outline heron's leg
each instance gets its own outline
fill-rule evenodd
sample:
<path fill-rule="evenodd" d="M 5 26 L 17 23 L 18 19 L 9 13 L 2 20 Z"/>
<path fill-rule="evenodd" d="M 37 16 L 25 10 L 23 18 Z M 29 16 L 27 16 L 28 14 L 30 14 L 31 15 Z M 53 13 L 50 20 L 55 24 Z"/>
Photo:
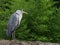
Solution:
<path fill-rule="evenodd" d="M 15 36 L 15 32 L 16 31 L 12 32 L 12 39 L 15 40 L 16 39 Z"/>

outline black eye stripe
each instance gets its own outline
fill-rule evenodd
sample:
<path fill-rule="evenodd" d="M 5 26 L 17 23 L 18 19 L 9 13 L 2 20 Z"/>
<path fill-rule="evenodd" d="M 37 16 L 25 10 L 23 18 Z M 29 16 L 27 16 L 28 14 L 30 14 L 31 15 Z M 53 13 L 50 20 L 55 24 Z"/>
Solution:
<path fill-rule="evenodd" d="M 18 13 L 15 14 L 20 15 Z"/>

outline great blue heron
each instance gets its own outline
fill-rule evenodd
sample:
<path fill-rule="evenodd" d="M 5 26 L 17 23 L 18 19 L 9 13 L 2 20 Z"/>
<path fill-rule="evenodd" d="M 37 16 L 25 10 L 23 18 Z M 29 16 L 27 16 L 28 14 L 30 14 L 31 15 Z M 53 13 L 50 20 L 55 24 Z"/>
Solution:
<path fill-rule="evenodd" d="M 23 15 L 23 13 L 27 14 L 29 13 L 22 11 L 24 10 L 18 10 L 14 13 L 13 13 L 9 20 L 7 27 L 7 31 L 6 32 L 7 36 L 12 36 L 13 40 L 15 37 L 14 30 L 19 26 Z"/>

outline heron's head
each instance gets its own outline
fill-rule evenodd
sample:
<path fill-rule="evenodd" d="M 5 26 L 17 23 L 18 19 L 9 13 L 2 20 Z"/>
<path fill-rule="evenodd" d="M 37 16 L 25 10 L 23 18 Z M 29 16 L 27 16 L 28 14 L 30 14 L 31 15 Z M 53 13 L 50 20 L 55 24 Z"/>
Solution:
<path fill-rule="evenodd" d="M 28 14 L 28 13 L 22 10 L 17 10 L 16 13 L 21 14 L 26 13 L 24 14 Z"/>

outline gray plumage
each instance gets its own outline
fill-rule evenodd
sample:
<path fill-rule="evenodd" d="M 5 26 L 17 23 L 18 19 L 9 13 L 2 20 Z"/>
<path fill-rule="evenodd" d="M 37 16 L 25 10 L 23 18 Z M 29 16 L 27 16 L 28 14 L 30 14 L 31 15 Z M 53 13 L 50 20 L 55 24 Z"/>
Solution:
<path fill-rule="evenodd" d="M 14 31 L 20 24 L 22 17 L 23 12 L 24 13 L 28 14 L 22 10 L 18 10 L 14 13 L 13 13 L 9 20 L 7 27 L 7 31 L 6 32 L 7 36 L 12 36 L 12 34 Z"/>

